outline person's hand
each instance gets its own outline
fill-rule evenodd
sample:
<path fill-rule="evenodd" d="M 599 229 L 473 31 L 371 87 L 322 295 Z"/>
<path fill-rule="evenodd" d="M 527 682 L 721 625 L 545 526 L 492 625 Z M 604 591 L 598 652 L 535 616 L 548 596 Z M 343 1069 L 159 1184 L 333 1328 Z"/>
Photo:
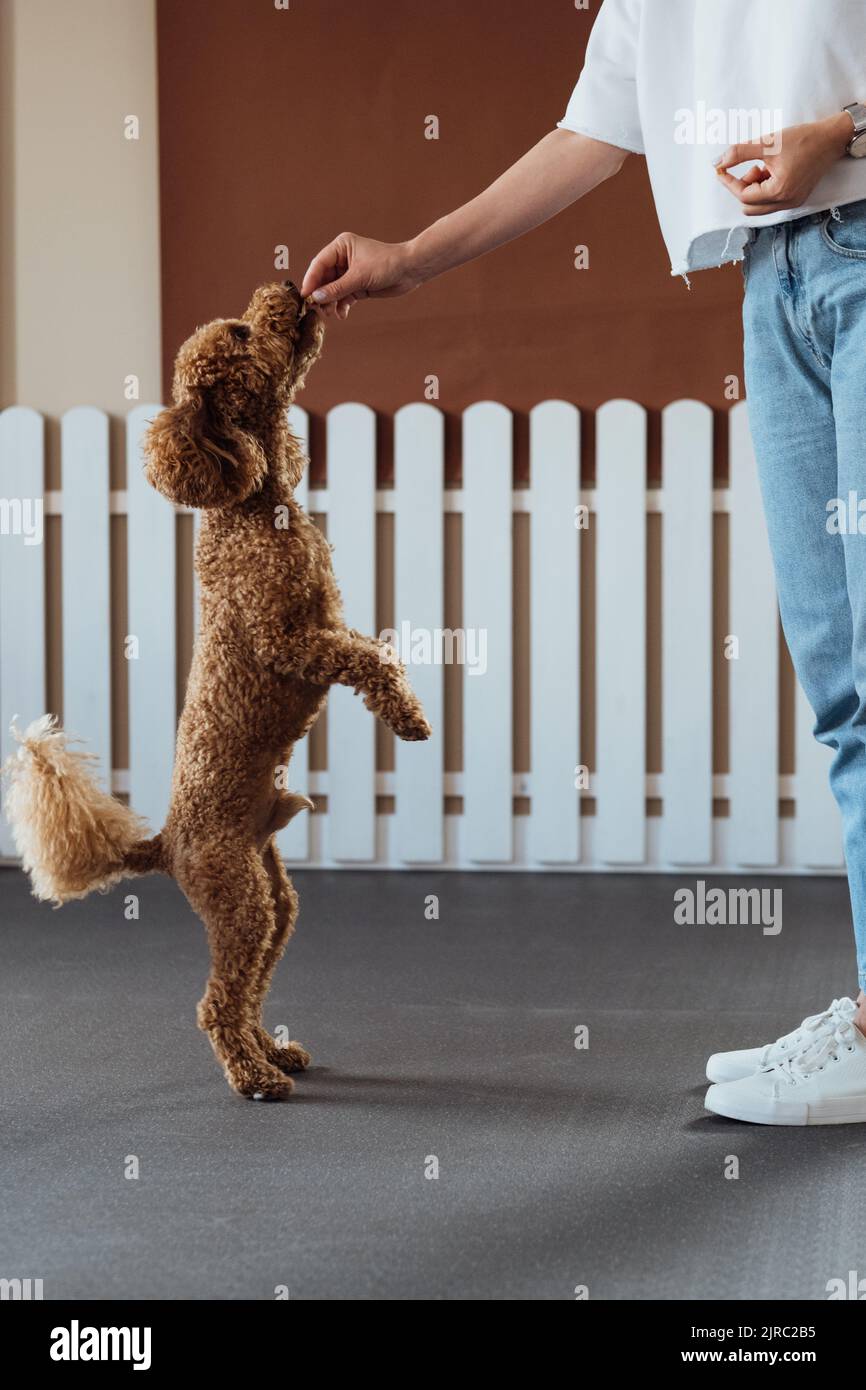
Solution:
<path fill-rule="evenodd" d="M 307 269 L 301 288 L 302 297 L 311 296 L 318 309 L 327 316 L 346 318 L 353 303 L 364 298 L 389 297 L 404 294 L 417 287 L 423 278 L 414 266 L 411 249 L 408 243 L 385 243 L 349 233 L 342 233 L 320 251 Z"/>
<path fill-rule="evenodd" d="M 763 136 L 760 140 L 731 146 L 716 162 L 716 174 L 739 201 L 746 216 L 757 216 L 802 206 L 820 179 L 835 162 L 843 156 L 854 129 L 850 116 L 843 111 L 825 120 L 789 127 L 773 135 Z M 755 165 L 739 178 L 729 173 L 728 169 L 751 159 L 762 160 L 764 167 Z"/>

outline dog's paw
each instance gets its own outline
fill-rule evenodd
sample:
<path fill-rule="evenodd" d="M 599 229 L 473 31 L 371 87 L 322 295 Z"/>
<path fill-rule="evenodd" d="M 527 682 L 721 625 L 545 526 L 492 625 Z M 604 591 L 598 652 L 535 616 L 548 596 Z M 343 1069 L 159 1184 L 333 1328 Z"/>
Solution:
<path fill-rule="evenodd" d="M 289 1098 L 294 1088 L 294 1084 L 289 1077 L 276 1068 L 260 1077 L 249 1087 L 245 1087 L 240 1093 L 247 1098 L 258 1101 L 276 1102 L 285 1100 Z"/>
<path fill-rule="evenodd" d="M 282 1058 L 278 1065 L 288 1071 L 303 1071 L 309 1066 L 312 1060 L 311 1056 L 299 1042 L 293 1040 L 279 1048 Z"/>
<path fill-rule="evenodd" d="M 425 741 L 432 736 L 432 727 L 422 715 L 420 719 L 409 721 L 394 730 L 403 741 Z"/>
<path fill-rule="evenodd" d="M 247 1066 L 236 1068 L 229 1064 L 225 1068 L 226 1076 L 232 1089 L 245 1098 L 264 1101 L 281 1101 L 287 1099 L 294 1088 L 292 1080 L 279 1069 L 267 1065 Z"/>
<path fill-rule="evenodd" d="M 293 1084 L 288 1077 L 284 1077 L 280 1083 L 268 1083 L 261 1089 L 254 1092 L 248 1097 L 254 1101 L 277 1102 L 288 1099 L 293 1089 Z"/>
<path fill-rule="evenodd" d="M 299 1042 L 292 1040 L 283 1045 L 277 1043 L 275 1039 L 262 1028 L 257 1035 L 257 1039 L 267 1060 L 283 1072 L 288 1073 L 305 1070 L 311 1062 L 311 1056 Z"/>
<path fill-rule="evenodd" d="M 395 734 L 405 741 L 424 741 L 432 735 L 432 728 L 425 716 L 422 706 L 413 694 L 410 700 L 395 711 L 387 721 Z"/>

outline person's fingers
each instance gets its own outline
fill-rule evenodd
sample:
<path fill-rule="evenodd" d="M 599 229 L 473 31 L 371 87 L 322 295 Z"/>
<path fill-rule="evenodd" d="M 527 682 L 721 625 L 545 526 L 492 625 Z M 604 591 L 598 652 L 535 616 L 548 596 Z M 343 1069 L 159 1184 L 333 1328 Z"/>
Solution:
<path fill-rule="evenodd" d="M 772 177 L 771 171 L 765 167 L 754 165 L 742 175 L 741 182 L 745 185 L 755 184 L 763 182 Z"/>
<path fill-rule="evenodd" d="M 306 298 L 322 287 L 334 282 L 345 274 L 350 265 L 350 249 L 346 237 L 341 235 L 320 250 L 311 262 L 304 276 L 301 287 L 301 295 Z"/>
<path fill-rule="evenodd" d="M 740 197 L 742 192 L 746 186 L 743 180 L 718 168 L 717 173 L 720 182 L 722 182 L 735 197 Z"/>
<path fill-rule="evenodd" d="M 318 306 L 335 305 L 351 291 L 353 278 L 349 271 L 346 274 L 333 281 L 314 290 L 310 296 L 314 304 Z"/>
<path fill-rule="evenodd" d="M 740 177 L 737 177 L 717 168 L 717 177 L 739 201 L 747 201 L 756 195 L 749 190 L 760 189 L 765 183 L 773 178 L 772 171 L 758 166 L 753 166 Z M 766 190 L 762 196 L 766 198 Z"/>
<path fill-rule="evenodd" d="M 768 152 L 772 152 L 774 147 L 769 137 L 768 138 L 731 145 L 714 162 L 717 169 L 727 169 L 752 159 L 765 160 L 768 156 Z"/>
<path fill-rule="evenodd" d="M 399 267 L 395 270 L 387 246 L 343 233 L 321 250 L 310 264 L 302 282 L 301 293 L 324 316 L 345 318 L 349 307 L 360 300 L 400 293 Z"/>
<path fill-rule="evenodd" d="M 351 296 L 355 299 L 368 297 L 369 292 L 360 284 L 362 273 L 355 265 L 350 265 L 344 274 L 330 282 L 321 286 L 312 293 L 310 297 L 313 303 L 318 307 L 337 304 L 341 301 Z"/>
<path fill-rule="evenodd" d="M 342 251 L 338 251 L 336 242 L 332 242 L 318 253 L 310 263 L 304 275 L 300 288 L 302 297 L 307 298 L 319 287 L 340 275 L 346 266 Z"/>
<path fill-rule="evenodd" d="M 368 297 L 365 291 L 360 293 L 351 293 L 337 303 L 335 307 L 337 316 L 342 319 L 347 318 L 352 305 L 361 299 Z"/>
<path fill-rule="evenodd" d="M 754 217 L 796 208 L 802 205 L 803 200 L 801 191 L 780 175 L 745 187 L 739 199 L 742 209 L 748 217 Z"/>
<path fill-rule="evenodd" d="M 744 187 L 741 197 L 741 202 L 746 206 L 753 206 L 757 204 L 776 204 L 783 195 L 781 190 L 773 180 L 766 180 L 759 183 L 754 183 Z"/>
<path fill-rule="evenodd" d="M 747 204 L 743 202 L 743 211 L 747 217 L 756 217 L 768 214 L 777 213 L 781 210 L 796 206 L 794 203 L 788 204 L 783 200 L 776 200 L 770 202 L 766 202 Z"/>

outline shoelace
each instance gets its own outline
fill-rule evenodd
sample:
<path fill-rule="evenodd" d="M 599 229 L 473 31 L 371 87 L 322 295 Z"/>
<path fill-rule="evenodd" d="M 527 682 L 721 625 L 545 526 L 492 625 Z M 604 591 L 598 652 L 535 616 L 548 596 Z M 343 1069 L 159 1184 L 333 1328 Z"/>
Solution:
<path fill-rule="evenodd" d="M 794 1034 L 813 1034 L 822 1030 L 831 1022 L 835 1023 L 845 1018 L 844 1009 L 851 1006 L 849 999 L 834 999 L 823 1013 L 807 1017 Z M 796 1045 L 790 1035 L 782 1035 L 769 1049 L 770 1054 L 776 1049 L 788 1052 L 788 1057 L 793 1057 L 814 1044 L 815 1039 L 807 1035 Z"/>
<path fill-rule="evenodd" d="M 775 1069 L 790 1085 L 806 1080 L 817 1071 L 821 1071 L 828 1061 L 837 1059 L 842 1050 L 855 1051 L 855 1026 L 850 1021 L 839 1018 L 832 1032 L 806 1044 L 803 1048 L 776 1065 Z"/>

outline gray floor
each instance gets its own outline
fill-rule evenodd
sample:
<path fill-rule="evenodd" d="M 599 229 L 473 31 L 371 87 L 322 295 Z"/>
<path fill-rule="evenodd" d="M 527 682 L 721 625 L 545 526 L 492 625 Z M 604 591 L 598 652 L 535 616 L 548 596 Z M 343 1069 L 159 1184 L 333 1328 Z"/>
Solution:
<path fill-rule="evenodd" d="M 702 1073 L 708 1050 L 765 1041 L 853 985 L 845 887 L 841 879 L 783 880 L 784 927 L 776 938 L 755 927 L 682 927 L 673 923 L 673 892 L 689 880 L 656 877 L 399 873 L 298 874 L 302 919 L 272 991 L 268 1026 L 284 1023 L 315 1055 L 291 1102 L 267 1107 L 230 1094 L 193 1019 L 208 965 L 202 931 L 172 882 L 154 877 L 56 912 L 34 903 L 20 874 L 0 872 L 2 922 L 0 1276 L 43 1278 L 45 1298 L 271 1298 L 282 1284 L 294 1299 L 571 1299 L 582 1284 L 594 1299 L 825 1298 L 827 1280 L 865 1267 L 863 1128 L 764 1129 L 715 1119 L 702 1110 Z M 124 892 L 140 894 L 140 921 L 124 919 Z M 439 894 L 440 921 L 425 921 L 425 896 Z M 589 1027 L 589 1050 L 574 1049 L 574 1030 Z M 123 1176 L 129 1155 L 138 1158 L 138 1180 Z M 739 1179 L 724 1177 L 730 1155 L 739 1159 Z M 438 1160 L 439 1179 L 424 1177 L 432 1156 Z"/>

